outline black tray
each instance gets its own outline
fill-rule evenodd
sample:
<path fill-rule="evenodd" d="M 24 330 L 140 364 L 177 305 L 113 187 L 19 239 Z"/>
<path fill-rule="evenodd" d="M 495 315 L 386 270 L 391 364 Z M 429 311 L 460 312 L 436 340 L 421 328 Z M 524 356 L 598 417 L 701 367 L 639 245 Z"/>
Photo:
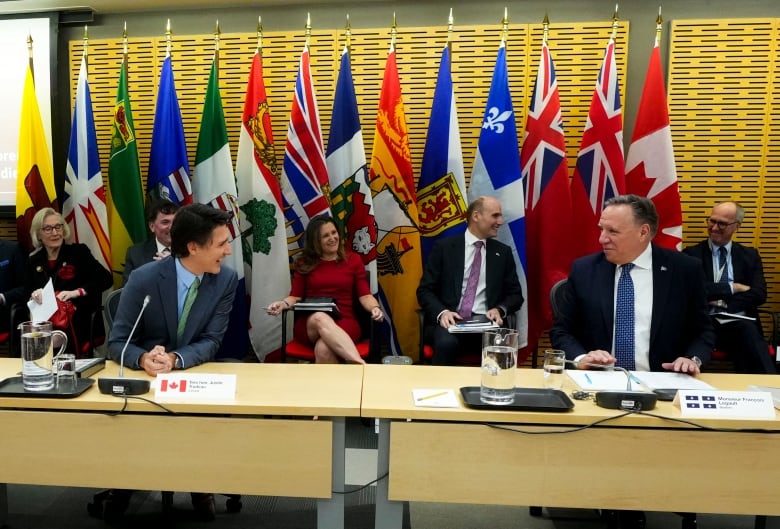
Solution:
<path fill-rule="evenodd" d="M 0 382 L 0 397 L 8 396 L 15 397 L 50 398 L 75 398 L 81 394 L 94 384 L 94 379 L 88 378 L 76 378 L 76 387 L 71 391 L 63 391 L 55 387 L 49 390 L 41 391 L 26 391 L 24 390 L 21 376 L 7 378 Z"/>
<path fill-rule="evenodd" d="M 559 390 L 542 388 L 515 388 L 515 399 L 512 404 L 500 405 L 486 404 L 480 400 L 480 387 L 476 386 L 460 387 L 461 395 L 465 405 L 471 408 L 478 409 L 524 411 L 566 412 L 573 408 L 574 404 L 564 392 Z"/>

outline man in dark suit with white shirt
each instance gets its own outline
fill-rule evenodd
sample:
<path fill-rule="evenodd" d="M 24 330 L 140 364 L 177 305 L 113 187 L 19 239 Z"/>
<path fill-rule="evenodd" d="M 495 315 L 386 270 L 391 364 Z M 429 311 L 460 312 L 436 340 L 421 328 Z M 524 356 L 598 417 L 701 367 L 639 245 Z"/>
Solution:
<path fill-rule="evenodd" d="M 517 275 L 515 261 L 510 247 L 494 239 L 503 223 L 501 204 L 497 199 L 490 197 L 480 197 L 470 204 L 467 210 L 467 228 L 465 233 L 440 240 L 434 246 L 426 263 L 417 292 L 418 301 L 425 314 L 425 341 L 433 346 L 434 352 L 432 363 L 440 365 L 453 365 L 460 354 L 481 351 L 481 333 L 450 334 L 447 329 L 458 322 L 482 315 L 501 326 L 508 314 L 518 311 L 523 302 L 522 289 Z M 477 261 L 479 269 L 474 267 L 476 252 L 481 252 Z M 474 286 L 469 297 L 469 282 Z"/>
<path fill-rule="evenodd" d="M 147 207 L 146 218 L 152 237 L 142 242 L 129 247 L 126 254 L 125 265 L 123 275 L 123 284 L 127 284 L 131 272 L 144 264 L 169 256 L 171 252 L 171 240 L 170 231 L 174 216 L 179 207 L 169 200 L 159 199 L 150 202 Z"/>
<path fill-rule="evenodd" d="M 768 354 L 768 346 L 762 336 L 757 308 L 766 302 L 767 292 L 761 257 L 755 249 L 732 241 L 745 216 L 745 209 L 736 202 L 728 201 L 717 204 L 712 210 L 707 222 L 708 238 L 693 246 L 685 249 L 685 253 L 699 260 L 703 269 L 707 299 L 714 312 L 721 311 L 756 318 L 756 321 L 738 320 L 720 323 L 717 317 L 713 317 L 716 336 L 716 347 L 725 352 L 734 361 L 737 371 L 743 373 L 770 374 L 776 373 L 774 361 Z"/>

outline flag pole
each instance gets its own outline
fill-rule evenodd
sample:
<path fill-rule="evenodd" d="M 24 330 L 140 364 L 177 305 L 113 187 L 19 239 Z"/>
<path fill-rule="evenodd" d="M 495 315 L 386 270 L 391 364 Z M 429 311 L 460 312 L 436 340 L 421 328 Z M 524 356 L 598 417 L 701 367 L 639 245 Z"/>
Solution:
<path fill-rule="evenodd" d="M 311 24 L 310 13 L 307 12 L 307 16 L 305 28 L 305 46 L 308 50 L 310 48 L 311 28 Z"/>
<path fill-rule="evenodd" d="M 215 49 L 214 54 L 214 58 L 215 66 L 218 73 L 219 69 L 219 60 L 220 38 L 221 33 L 218 20 L 217 18 L 214 34 L 214 47 Z"/>
<path fill-rule="evenodd" d="M 615 41 L 617 36 L 617 31 L 619 26 L 618 5 L 617 3 L 615 6 L 615 10 L 612 19 L 612 31 L 611 40 Z"/>
<path fill-rule="evenodd" d="M 546 12 L 543 21 L 543 46 L 546 46 L 548 43 L 548 38 L 549 26 L 550 22 L 547 14 Z"/>
<path fill-rule="evenodd" d="M 505 45 L 508 34 L 509 20 L 508 13 L 508 9 L 509 8 L 505 7 L 504 14 L 502 21 L 502 34 L 501 43 Z"/>
<path fill-rule="evenodd" d="M 258 15 L 258 21 L 256 30 L 257 38 L 257 42 L 256 51 L 262 58 L 262 38 L 263 38 L 262 34 L 263 32 L 262 17 Z"/>
<path fill-rule="evenodd" d="M 86 25 L 84 26 L 83 47 L 83 57 L 85 61 L 86 63 L 88 59 L 88 44 L 89 40 L 88 33 L 88 26 Z"/>
<path fill-rule="evenodd" d="M 34 72 L 33 49 L 33 40 L 31 34 L 32 33 L 28 33 L 27 41 L 29 65 L 33 82 L 34 84 Z"/>
<path fill-rule="evenodd" d="M 659 46 L 662 30 L 662 25 L 663 21 L 661 13 L 661 6 L 659 6 L 658 16 L 656 20 L 655 46 Z"/>
<path fill-rule="evenodd" d="M 171 37 L 172 33 L 171 28 L 170 19 L 168 19 L 167 22 L 165 35 L 166 39 L 166 57 L 170 57 L 171 55 Z"/>
<path fill-rule="evenodd" d="M 453 12 L 453 8 L 451 7 L 449 12 L 448 21 L 448 25 L 447 32 L 448 30 L 447 39 L 447 46 L 451 55 L 452 52 L 452 36 L 454 23 Z"/>
<path fill-rule="evenodd" d="M 346 15 L 345 36 L 345 44 L 348 54 L 351 54 L 351 27 L 349 14 Z"/>
<path fill-rule="evenodd" d="M 397 25 L 396 14 L 394 11 L 393 16 L 393 20 L 391 28 L 391 50 L 395 50 L 395 46 L 397 34 Z"/>
<path fill-rule="evenodd" d="M 123 60 L 125 67 L 127 67 L 128 61 L 128 41 L 127 24 L 124 20 L 122 36 L 123 48 Z"/>

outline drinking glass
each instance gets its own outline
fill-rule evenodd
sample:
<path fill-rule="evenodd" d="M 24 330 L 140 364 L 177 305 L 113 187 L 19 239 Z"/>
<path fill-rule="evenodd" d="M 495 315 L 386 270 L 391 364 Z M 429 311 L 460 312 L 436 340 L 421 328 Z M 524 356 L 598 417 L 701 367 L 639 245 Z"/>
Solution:
<path fill-rule="evenodd" d="M 543 376 L 543 384 L 545 388 L 561 390 L 565 374 L 565 351 L 556 349 L 548 349 L 544 351 Z"/>

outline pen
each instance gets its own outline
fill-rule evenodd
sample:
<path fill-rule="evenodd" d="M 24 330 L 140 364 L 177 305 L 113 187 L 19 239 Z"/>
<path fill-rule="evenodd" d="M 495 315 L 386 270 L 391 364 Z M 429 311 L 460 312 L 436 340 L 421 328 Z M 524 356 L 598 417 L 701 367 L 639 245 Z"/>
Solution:
<path fill-rule="evenodd" d="M 441 396 L 448 394 L 448 391 L 440 391 L 442 392 L 438 392 L 421 397 L 417 399 L 418 402 L 421 401 Z"/>
<path fill-rule="evenodd" d="M 585 377 L 586 381 L 590 384 L 592 384 L 592 380 L 591 379 L 587 373 L 585 373 Z"/>

